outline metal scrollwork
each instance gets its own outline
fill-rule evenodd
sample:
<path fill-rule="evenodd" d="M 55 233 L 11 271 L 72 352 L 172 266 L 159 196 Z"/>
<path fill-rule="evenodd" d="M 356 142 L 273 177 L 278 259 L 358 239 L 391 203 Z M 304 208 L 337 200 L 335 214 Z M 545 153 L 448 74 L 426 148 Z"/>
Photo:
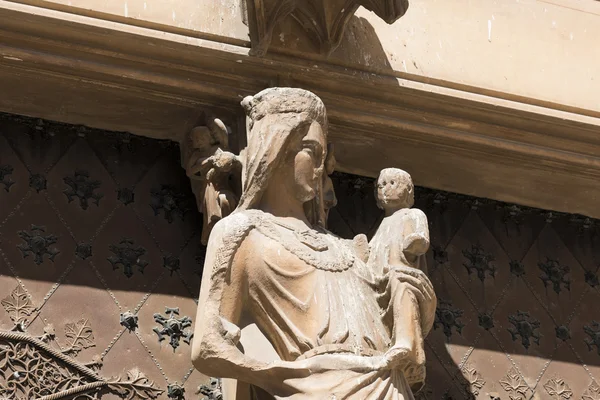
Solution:
<path fill-rule="evenodd" d="M 502 221 L 506 224 L 511 222 L 518 226 L 523 223 L 523 219 L 524 215 L 527 211 L 527 209 L 514 204 L 510 204 L 500 203 L 496 207 L 502 210 Z"/>
<path fill-rule="evenodd" d="M 9 175 L 13 174 L 14 169 L 12 166 L 8 165 L 0 165 L 0 183 L 4 185 L 5 192 L 9 192 L 10 188 L 15 182 L 11 179 Z"/>
<path fill-rule="evenodd" d="M 571 272 L 569 266 L 562 265 L 556 260 L 548 258 L 545 263 L 539 262 L 538 266 L 542 272 L 540 278 L 543 282 L 546 288 L 550 283 L 555 293 L 560 294 L 563 285 L 568 290 L 570 290 L 570 280 L 567 275 Z"/>
<path fill-rule="evenodd" d="M 579 235 L 583 235 L 587 232 L 592 232 L 597 230 L 600 226 L 598 220 L 583 216 L 579 215 L 572 215 L 569 219 L 570 223 L 577 225 L 579 227 L 578 232 Z"/>
<path fill-rule="evenodd" d="M 524 264 L 518 261 L 514 260 L 513 260 L 509 262 L 510 271 L 512 275 L 516 277 L 520 277 L 524 275 L 525 275 L 525 268 Z"/>
<path fill-rule="evenodd" d="M 130 332 L 135 330 L 138 326 L 138 315 L 133 313 L 129 311 L 124 312 L 126 313 L 121 313 L 120 316 L 120 325 L 121 325 L 127 328 Z"/>
<path fill-rule="evenodd" d="M 513 327 L 508 328 L 514 342 L 520 335 L 521 339 L 521 344 L 527 349 L 530 347 L 532 339 L 538 346 L 542 334 L 536 331 L 540 328 L 540 322 L 534 318 L 527 312 L 517 311 L 517 314 L 510 315 L 508 318 Z"/>
<path fill-rule="evenodd" d="M 74 175 L 63 178 L 64 182 L 70 187 L 63 191 L 70 203 L 75 197 L 79 198 L 79 202 L 80 206 L 83 210 L 87 209 L 89 204 L 88 200 L 92 200 L 98 207 L 100 199 L 103 197 L 103 194 L 93 192 L 100 187 L 101 183 L 100 181 L 91 179 L 87 171 L 79 170 L 74 173 Z"/>
<path fill-rule="evenodd" d="M 174 272 L 180 269 L 180 261 L 177 257 L 170 255 L 166 255 L 168 256 L 163 256 L 163 267 L 170 271 L 170 275 L 172 276 Z"/>
<path fill-rule="evenodd" d="M 437 214 L 443 214 L 448 209 L 449 197 L 450 193 L 439 191 L 433 191 L 433 190 L 420 187 L 415 188 L 416 197 L 424 199 L 424 209 L 429 212 L 433 212 L 437 209 Z"/>
<path fill-rule="evenodd" d="M 41 174 L 31 174 L 29 180 L 29 187 L 33 189 L 38 193 L 43 190 L 47 190 L 47 181 L 45 177 Z"/>
<path fill-rule="evenodd" d="M 463 315 L 463 311 L 459 309 L 453 307 L 451 303 L 445 300 L 439 299 L 438 306 L 436 310 L 435 320 L 433 326 L 436 330 L 440 324 L 443 328 L 443 331 L 448 341 L 452 335 L 452 327 L 460 334 L 462 333 L 462 329 L 465 325 L 458 319 Z"/>
<path fill-rule="evenodd" d="M 600 281 L 598 275 L 592 271 L 586 270 L 584 276 L 585 281 L 589 286 L 593 288 L 599 285 L 600 285 Z"/>
<path fill-rule="evenodd" d="M 568 327 L 564 325 L 560 325 L 562 326 L 557 326 L 555 329 L 556 337 L 564 341 L 571 339 L 571 336 L 570 331 Z"/>
<path fill-rule="evenodd" d="M 185 388 L 181 385 L 176 382 L 167 386 L 167 397 L 174 400 L 184 400 L 185 398 Z"/>
<path fill-rule="evenodd" d="M 445 265 L 447 264 L 449 260 L 447 251 L 446 251 L 442 248 L 440 246 L 434 245 L 432 250 L 433 252 L 433 257 L 436 266 L 440 266 Z"/>
<path fill-rule="evenodd" d="M 165 340 L 165 336 L 167 336 L 171 339 L 169 343 L 175 351 L 178 346 L 181 339 L 189 345 L 194 333 L 185 329 L 192 326 L 192 321 L 189 317 L 185 316 L 178 318 L 175 316 L 179 314 L 179 308 L 175 308 L 165 307 L 165 313 L 168 316 L 164 316 L 158 313 L 154 314 L 154 320 L 162 326 L 160 327 L 156 327 L 152 330 L 157 334 L 159 342 Z"/>
<path fill-rule="evenodd" d="M 469 275 L 475 271 L 480 281 L 483 283 L 486 277 L 486 272 L 493 278 L 495 277 L 496 267 L 490 262 L 494 261 L 494 257 L 490 254 L 486 253 L 481 245 L 477 244 L 472 246 L 470 250 L 463 250 L 463 255 L 467 260 L 468 262 L 463 264 L 467 270 Z"/>
<path fill-rule="evenodd" d="M 97 400 L 105 393 L 109 392 L 129 400 L 138 399 L 145 400 L 156 399 L 163 391 L 155 387 L 154 383 L 137 370 L 130 371 L 125 378 L 118 377 L 106 379 L 89 367 L 100 366 L 102 361 L 98 358 L 87 364 L 83 364 L 46 343 L 55 337 L 52 327 L 39 339 L 25 332 L 9 331 L 0 331 L 0 395 L 7 399 L 22 400 L 45 400 L 80 399 Z M 89 323 L 81 321 L 66 327 L 67 336 L 72 348 L 85 346 L 81 340 L 88 335 Z"/>
<path fill-rule="evenodd" d="M 204 396 L 204 400 L 223 400 L 222 389 L 222 384 L 220 379 L 215 378 L 211 378 L 208 385 L 201 385 L 198 389 L 197 394 L 201 394 Z"/>
<path fill-rule="evenodd" d="M 135 194 L 133 190 L 129 188 L 120 188 L 117 193 L 117 196 L 118 200 L 126 206 L 134 202 L 134 200 Z"/>
<path fill-rule="evenodd" d="M 494 323 L 493 316 L 489 313 L 486 312 L 478 314 L 478 318 L 479 326 L 485 329 L 485 330 L 489 330 L 494 327 Z"/>
<path fill-rule="evenodd" d="M 91 244 L 82 242 L 78 243 L 76 248 L 75 253 L 80 259 L 84 260 L 92 256 L 92 248 Z"/>
<path fill-rule="evenodd" d="M 594 346 L 596 347 L 598 355 L 600 355 L 600 323 L 594 320 L 590 325 L 585 325 L 583 328 L 584 332 L 590 337 L 584 339 L 589 351 L 592 351 Z"/>
<path fill-rule="evenodd" d="M 137 266 L 140 273 L 143 273 L 144 269 L 150 263 L 140 258 L 146 253 L 146 249 L 140 246 L 135 246 L 133 240 L 125 238 L 121 240 L 118 245 L 110 245 L 109 247 L 110 251 L 114 253 L 114 256 L 108 257 L 107 259 L 111 264 L 114 270 L 118 269 L 120 264 L 123 268 L 123 272 L 126 277 L 131 278 L 133 275 L 133 267 Z"/>
<path fill-rule="evenodd" d="M 190 209 L 188 198 L 186 195 L 178 192 L 174 186 L 170 185 L 166 185 L 162 184 L 157 190 L 156 188 L 151 190 L 151 206 L 156 217 L 158 215 L 163 211 L 165 220 L 172 224 L 174 215 L 178 215 L 182 221 L 185 215 Z"/>
<path fill-rule="evenodd" d="M 24 258 L 30 255 L 34 255 L 34 262 L 39 266 L 44 260 L 44 256 L 48 256 L 49 260 L 54 261 L 55 256 L 61 252 L 54 247 L 50 247 L 54 244 L 57 243 L 58 239 L 54 234 L 44 235 L 46 228 L 43 226 L 31 225 L 31 231 L 29 232 L 23 230 L 18 232 L 18 236 L 26 242 L 17 246 L 22 253 Z"/>

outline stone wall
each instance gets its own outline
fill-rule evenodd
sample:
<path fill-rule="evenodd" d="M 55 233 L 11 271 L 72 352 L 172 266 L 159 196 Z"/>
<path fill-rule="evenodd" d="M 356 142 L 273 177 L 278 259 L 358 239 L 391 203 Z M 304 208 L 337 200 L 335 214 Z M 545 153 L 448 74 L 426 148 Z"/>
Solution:
<path fill-rule="evenodd" d="M 276 26 L 272 43 L 273 52 L 298 57 L 298 63 L 306 62 L 331 64 L 384 76 L 405 78 L 418 83 L 432 83 L 519 101 L 558 105 L 562 108 L 577 108 L 598 114 L 600 107 L 596 94 L 600 91 L 600 82 L 594 75 L 598 69 L 600 49 L 595 43 L 600 34 L 600 4 L 593 0 L 552 0 L 534 1 L 456 0 L 450 3 L 437 0 L 411 0 L 408 13 L 391 26 L 363 8 L 352 18 L 341 45 L 329 58 L 319 55 L 316 47 L 291 17 Z M 220 44 L 233 44 L 242 48 L 250 44 L 244 0 L 183 0 L 175 2 L 140 0 L 53 0 L 33 3 L 38 6 L 120 23 L 115 29 L 127 31 L 127 25 L 138 26 L 180 35 L 196 46 L 196 37 Z"/>

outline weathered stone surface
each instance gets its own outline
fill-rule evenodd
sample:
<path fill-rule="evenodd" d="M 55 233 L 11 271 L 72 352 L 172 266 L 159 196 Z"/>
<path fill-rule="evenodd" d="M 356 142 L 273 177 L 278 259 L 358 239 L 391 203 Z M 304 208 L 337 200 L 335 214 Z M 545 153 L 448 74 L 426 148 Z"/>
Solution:
<path fill-rule="evenodd" d="M 411 177 L 402 171 L 384 171 L 384 177 L 402 174 L 403 181 L 381 190 L 380 204 L 388 210 L 392 219 L 403 224 L 405 235 L 400 237 L 401 257 L 395 252 L 390 260 L 379 256 L 368 268 L 359 240 L 349 241 L 337 237 L 324 228 L 324 189 L 327 154 L 327 120 L 324 105 L 316 95 L 301 89 L 271 88 L 241 102 L 248 117 L 248 144 L 241 157 L 243 190 L 236 210 L 214 226 L 208 244 L 197 315 L 192 354 L 193 365 L 204 374 L 240 380 L 258 388 L 260 399 L 301 397 L 307 399 L 335 398 L 364 399 L 367 395 L 390 399 L 410 399 L 411 388 L 421 388 L 425 377 L 423 340 L 433 325 L 436 303 L 432 285 L 416 261 L 429 246 L 426 217 L 419 211 L 408 209 L 414 201 Z M 383 252 L 390 243 L 383 243 L 377 248 Z M 254 324 L 258 329 L 242 331 Z"/>
<path fill-rule="evenodd" d="M 389 24 L 393 23 L 399 18 L 404 15 L 408 7 L 408 0 L 271 0 L 244 0 L 247 8 L 251 38 L 253 42 L 253 50 L 255 54 L 261 55 L 265 54 L 271 42 L 273 31 L 276 25 L 288 16 L 294 18 L 313 39 L 320 48 L 322 53 L 329 54 L 338 47 L 342 39 L 346 26 L 358 8 L 362 6 L 372 11 Z"/>

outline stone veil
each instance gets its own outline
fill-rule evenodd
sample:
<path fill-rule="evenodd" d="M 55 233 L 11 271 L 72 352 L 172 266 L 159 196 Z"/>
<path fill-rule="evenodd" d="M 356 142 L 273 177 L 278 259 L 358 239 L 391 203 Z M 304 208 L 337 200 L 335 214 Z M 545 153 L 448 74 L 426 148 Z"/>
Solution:
<path fill-rule="evenodd" d="M 194 366 L 205 375 L 234 379 L 248 384 L 247 394 L 239 390 L 236 399 L 413 399 L 413 392 L 423 384 L 425 359 L 420 350 L 423 339 L 432 327 L 436 304 L 434 289 L 425 273 L 408 265 L 397 265 L 393 268 L 371 268 L 364 236 L 349 240 L 341 239 L 325 229 L 323 205 L 327 149 L 327 119 L 324 104 L 315 94 L 304 90 L 289 88 L 270 88 L 242 101 L 248 120 L 248 145 L 241 155 L 242 193 L 236 209 L 214 226 L 210 235 L 202 280 L 192 354 Z M 249 344 L 241 339 L 244 328 L 253 325 L 275 352 L 276 359 L 267 360 L 248 350 Z M 407 318 L 401 312 L 387 312 L 396 298 L 407 294 L 417 309 Z M 395 335 L 408 338 L 400 351 L 394 345 L 399 340 Z M 398 322 L 403 329 L 393 329 Z"/>

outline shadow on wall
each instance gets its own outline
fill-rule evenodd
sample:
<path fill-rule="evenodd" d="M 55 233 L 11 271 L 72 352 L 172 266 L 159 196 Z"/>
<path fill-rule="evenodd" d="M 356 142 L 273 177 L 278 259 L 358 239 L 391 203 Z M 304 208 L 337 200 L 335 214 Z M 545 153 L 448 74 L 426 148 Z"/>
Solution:
<path fill-rule="evenodd" d="M 300 24 L 293 17 L 287 17 L 274 28 L 273 37 L 269 51 L 275 53 L 295 54 L 316 59 L 334 61 L 350 67 L 364 66 L 383 71 L 392 71 L 391 65 L 374 28 L 368 20 L 354 15 L 348 23 L 339 45 L 330 55 L 322 54 L 317 40 L 311 39 L 311 35 L 305 32 Z M 269 58 L 269 52 L 265 57 Z"/>
<path fill-rule="evenodd" d="M 600 255 L 600 223 L 584 217 L 561 214 L 441 192 L 421 190 L 417 198 L 417 207 L 425 210 L 430 222 L 432 248 L 429 254 L 429 274 L 439 298 L 436 323 L 427 340 L 429 379 L 421 398 L 439 399 L 500 398 L 528 399 L 555 396 L 552 391 L 576 398 L 600 396 L 600 391 L 589 385 L 600 384 L 600 323 L 595 305 L 600 301 L 599 267 Z M 330 212 L 330 228 L 339 235 L 350 238 L 359 233 L 373 234 L 381 219 L 381 212 L 375 207 L 373 180 L 337 173 L 334 182 L 339 205 Z M 379 83 L 397 86 L 388 57 L 373 27 L 366 19 L 354 16 L 348 24 L 340 45 L 330 56 L 331 61 L 352 68 L 358 64 L 380 73 Z M 325 58 L 296 23 L 290 19 L 279 25 L 272 41 L 275 52 L 298 54 L 318 60 Z M 401 159 L 377 160 L 380 165 L 401 167 Z M 332 119 L 329 131 L 344 128 Z M 320 93 L 307 79 L 305 88 Z M 288 82 L 298 85 L 291 76 Z"/>
<path fill-rule="evenodd" d="M 338 61 L 344 64 L 349 64 L 349 59 L 354 66 L 364 66 L 383 71 L 393 71 L 387 55 L 379 39 L 375 30 L 371 24 L 367 19 L 361 17 L 353 16 L 347 25 L 345 34 L 338 48 L 334 50 L 330 57 L 333 61 Z"/>
<path fill-rule="evenodd" d="M 599 331 L 597 305 L 600 298 L 599 268 L 600 262 L 600 222 L 576 215 L 560 214 L 477 198 L 417 188 L 415 206 L 425 212 L 429 220 L 432 246 L 428 255 L 428 269 L 438 297 L 438 306 L 434 328 L 426 340 L 428 377 L 424 398 L 437 399 L 489 398 L 496 399 L 514 398 L 519 399 L 548 398 L 554 388 L 573 398 L 591 398 L 597 391 L 592 385 L 600 379 Z M 329 228 L 347 239 L 364 232 L 373 234 L 382 217 L 381 212 L 375 205 L 373 180 L 352 175 L 335 173 L 333 179 L 339 205 L 330 212 Z"/>

